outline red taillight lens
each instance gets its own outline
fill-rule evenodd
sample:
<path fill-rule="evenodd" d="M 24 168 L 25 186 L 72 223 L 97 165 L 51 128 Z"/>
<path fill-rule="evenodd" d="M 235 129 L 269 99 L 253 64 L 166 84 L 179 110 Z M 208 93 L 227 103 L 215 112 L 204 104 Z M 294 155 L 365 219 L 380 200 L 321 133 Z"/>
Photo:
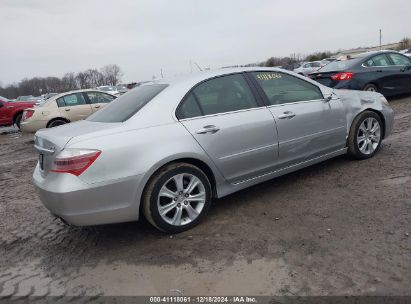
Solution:
<path fill-rule="evenodd" d="M 340 73 L 332 75 L 331 78 L 332 80 L 336 81 L 349 80 L 353 78 L 354 74 L 355 73 L 347 72 L 342 72 L 344 73 Z"/>
<path fill-rule="evenodd" d="M 23 121 L 28 119 L 32 117 L 34 113 L 34 110 L 25 110 L 23 114 L 22 119 Z"/>
<path fill-rule="evenodd" d="M 94 150 L 70 149 L 65 149 L 57 156 L 53 163 L 50 171 L 60 173 L 68 173 L 77 176 L 81 175 L 84 171 L 92 165 L 94 161 L 98 158 L 102 151 Z"/>

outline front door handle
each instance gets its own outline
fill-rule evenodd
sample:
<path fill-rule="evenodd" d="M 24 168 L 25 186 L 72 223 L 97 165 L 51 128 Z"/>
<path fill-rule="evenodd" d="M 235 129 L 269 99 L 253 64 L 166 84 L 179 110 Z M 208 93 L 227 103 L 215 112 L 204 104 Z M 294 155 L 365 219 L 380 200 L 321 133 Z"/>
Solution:
<path fill-rule="evenodd" d="M 201 129 L 198 130 L 194 133 L 199 134 L 206 134 L 208 133 L 213 134 L 219 131 L 220 129 L 217 127 L 213 125 L 208 125 L 206 126 L 205 126 Z"/>
<path fill-rule="evenodd" d="M 66 108 L 65 111 L 68 111 L 66 112 L 70 111 L 70 108 Z"/>
<path fill-rule="evenodd" d="M 287 111 L 277 117 L 280 119 L 291 119 L 296 116 L 296 114 L 290 111 Z"/>

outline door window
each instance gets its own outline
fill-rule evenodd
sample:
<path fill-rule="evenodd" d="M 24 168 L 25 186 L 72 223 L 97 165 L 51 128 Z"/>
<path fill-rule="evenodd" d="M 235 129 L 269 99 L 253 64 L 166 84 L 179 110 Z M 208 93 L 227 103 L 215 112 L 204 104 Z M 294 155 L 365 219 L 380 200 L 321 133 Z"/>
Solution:
<path fill-rule="evenodd" d="M 324 99 L 320 89 L 315 85 L 296 77 L 287 74 L 276 72 L 254 72 L 251 73 L 263 90 L 267 97 L 270 105 L 274 105 L 304 101 Z"/>
<path fill-rule="evenodd" d="M 73 106 L 82 105 L 87 104 L 82 93 L 76 93 L 74 94 L 70 94 L 57 99 L 57 103 L 58 107 Z"/>
<path fill-rule="evenodd" d="M 389 66 L 390 64 L 388 59 L 386 55 L 385 54 L 381 54 L 371 58 L 365 62 L 365 65 L 369 67 L 378 67 Z"/>
<path fill-rule="evenodd" d="M 241 74 L 235 74 L 212 79 L 202 83 L 196 87 L 180 107 L 179 118 L 187 118 L 200 115 L 198 114 L 208 115 L 254 108 L 258 107 L 258 103 L 255 99 L 253 94 L 244 78 Z M 197 101 L 197 107 L 195 104 Z"/>
<path fill-rule="evenodd" d="M 110 103 L 113 99 L 114 101 L 115 97 L 111 95 L 99 92 L 86 92 L 91 104 L 104 103 Z"/>
<path fill-rule="evenodd" d="M 389 54 L 389 55 L 391 59 L 394 63 L 394 65 L 404 66 L 409 65 L 411 64 L 411 59 L 410 59 L 405 56 L 404 56 L 397 54 Z"/>

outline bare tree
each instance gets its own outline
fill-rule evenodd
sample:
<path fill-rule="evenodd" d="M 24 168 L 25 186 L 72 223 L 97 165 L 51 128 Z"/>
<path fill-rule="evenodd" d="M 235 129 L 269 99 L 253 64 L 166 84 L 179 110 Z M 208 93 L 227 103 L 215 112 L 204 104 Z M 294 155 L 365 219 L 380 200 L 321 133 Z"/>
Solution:
<path fill-rule="evenodd" d="M 111 64 L 103 67 L 102 67 L 100 71 L 103 76 L 104 81 L 106 85 L 117 85 L 121 80 L 121 76 L 122 78 L 123 74 L 119 66 L 115 64 Z"/>

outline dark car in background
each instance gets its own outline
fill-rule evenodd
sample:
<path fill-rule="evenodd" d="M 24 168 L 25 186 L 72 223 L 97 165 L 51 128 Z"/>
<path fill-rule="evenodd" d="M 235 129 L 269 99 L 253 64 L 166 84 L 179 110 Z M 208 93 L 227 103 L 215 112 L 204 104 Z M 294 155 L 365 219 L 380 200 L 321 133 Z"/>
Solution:
<path fill-rule="evenodd" d="M 334 61 L 309 75 L 310 78 L 326 86 L 337 89 L 346 89 L 372 91 L 379 92 L 386 96 L 390 96 L 407 93 L 411 93 L 411 58 L 407 57 L 400 53 L 392 51 L 374 51 L 360 54 Z"/>

